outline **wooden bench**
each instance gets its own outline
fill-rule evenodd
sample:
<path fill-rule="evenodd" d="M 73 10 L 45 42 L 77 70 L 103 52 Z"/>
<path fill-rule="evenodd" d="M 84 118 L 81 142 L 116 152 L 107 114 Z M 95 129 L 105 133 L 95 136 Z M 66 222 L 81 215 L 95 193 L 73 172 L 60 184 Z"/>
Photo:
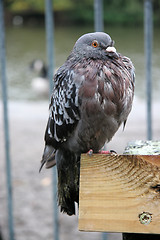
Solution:
<path fill-rule="evenodd" d="M 118 232 L 127 233 L 137 233 L 160 234 L 160 154 L 160 141 L 150 142 L 152 141 L 138 141 L 127 146 L 123 155 L 118 155 L 92 154 L 94 155 L 83 154 L 81 158 L 80 181 L 80 192 L 79 215 L 79 230 L 86 231 Z M 124 234 L 123 238 L 126 239 L 143 239 L 143 236 L 137 234 L 136 238 L 134 234 Z M 160 239 L 160 235 L 153 235 L 151 240 Z M 145 235 L 145 239 L 150 235 Z"/>

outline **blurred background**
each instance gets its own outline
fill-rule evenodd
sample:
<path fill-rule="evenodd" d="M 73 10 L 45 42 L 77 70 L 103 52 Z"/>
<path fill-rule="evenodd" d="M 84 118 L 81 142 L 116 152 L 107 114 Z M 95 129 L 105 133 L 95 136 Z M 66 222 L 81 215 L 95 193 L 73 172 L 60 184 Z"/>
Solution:
<path fill-rule="evenodd" d="M 32 0 L 5 0 L 4 4 L 6 43 L 6 65 L 8 85 L 9 113 L 9 122 L 11 154 L 14 220 L 15 239 L 19 240 L 54 239 L 54 235 L 52 218 L 53 214 L 52 189 L 52 170 L 44 170 L 39 174 L 38 172 L 44 145 L 43 138 L 48 116 L 49 89 L 47 77 L 48 67 L 46 52 L 45 7 L 45 0 L 34 1 Z M 123 153 L 124 149 L 128 142 L 140 139 L 147 140 L 146 105 L 146 78 L 144 44 L 144 1 L 140 0 L 103 0 L 103 9 L 104 31 L 110 35 L 115 42 L 115 46 L 117 51 L 128 57 L 133 61 L 136 71 L 136 80 L 135 97 L 132 111 L 127 122 L 125 132 L 121 128 L 110 143 L 107 146 L 108 149 L 113 149 L 118 153 Z M 54 71 L 63 64 L 70 52 L 76 40 L 83 34 L 94 31 L 94 0 L 53 0 L 54 24 L 54 43 L 53 47 L 55 51 L 54 58 L 55 65 Z M 160 134 L 160 61 L 160 0 L 153 0 L 153 38 L 152 61 L 152 122 L 153 140 L 160 140 Z M 8 239 L 6 178 L 5 169 L 4 134 L 2 101 L 0 99 L 0 217 L 0 227 L 4 240 Z M 59 240 L 76 239 L 108 239 L 121 240 L 121 234 L 83 233 L 78 231 L 78 220 L 77 216 L 69 217 L 63 214 L 59 214 L 58 218 L 59 226 Z M 2 90 L 0 85 L 0 96 L 2 96 Z"/>
<path fill-rule="evenodd" d="M 43 60 L 46 65 L 46 46 L 44 16 L 44 0 L 35 1 L 29 0 L 25 1 L 19 0 L 14 1 L 10 0 L 5 0 L 6 37 L 7 65 L 7 74 L 9 86 L 9 98 L 14 99 L 23 99 L 31 100 L 39 99 L 31 87 L 31 83 L 34 78 L 38 76 L 29 68 L 31 61 L 38 59 Z M 134 63 L 136 70 L 136 95 L 144 98 L 145 93 L 144 89 L 145 85 L 144 36 L 143 21 L 144 17 L 143 0 L 118 0 L 105 0 L 103 3 L 104 29 L 115 41 L 115 45 L 118 51 L 131 58 Z M 76 40 L 84 33 L 94 31 L 94 13 L 93 0 L 84 0 L 80 1 L 76 0 L 55 0 L 53 6 L 54 10 L 55 30 L 55 68 L 57 69 L 63 63 L 70 52 Z M 153 3 L 153 19 L 154 23 L 153 42 L 153 79 L 154 97 L 158 97 L 158 93 L 160 88 L 160 82 L 158 81 L 159 71 L 159 56 L 160 50 L 159 45 L 160 33 L 159 29 L 160 21 L 160 16 L 159 12 L 160 8 L 160 0 L 155 0 Z"/>

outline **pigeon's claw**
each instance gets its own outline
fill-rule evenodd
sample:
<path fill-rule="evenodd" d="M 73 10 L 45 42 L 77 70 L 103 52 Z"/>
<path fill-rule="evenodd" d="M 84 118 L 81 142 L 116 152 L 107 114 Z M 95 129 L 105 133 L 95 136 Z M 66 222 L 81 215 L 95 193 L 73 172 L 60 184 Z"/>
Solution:
<path fill-rule="evenodd" d="M 90 156 L 94 155 L 93 154 L 93 150 L 91 149 L 86 153 Z"/>
<path fill-rule="evenodd" d="M 116 151 L 112 150 L 108 151 L 101 150 L 100 149 L 99 154 L 116 154 L 117 155 Z"/>
<path fill-rule="evenodd" d="M 97 153 L 102 154 L 110 154 L 112 152 L 108 151 L 101 150 Z"/>

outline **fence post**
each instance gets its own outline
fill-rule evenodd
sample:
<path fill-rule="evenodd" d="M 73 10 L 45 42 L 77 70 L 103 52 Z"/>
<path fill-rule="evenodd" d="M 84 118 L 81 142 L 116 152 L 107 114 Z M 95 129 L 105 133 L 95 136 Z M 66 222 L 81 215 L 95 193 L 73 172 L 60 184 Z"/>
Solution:
<path fill-rule="evenodd" d="M 144 3 L 144 35 L 145 47 L 146 65 L 146 90 L 147 108 L 147 139 L 150 140 L 152 139 L 152 34 L 153 30 L 152 23 L 152 0 L 145 0 Z"/>
<path fill-rule="evenodd" d="M 4 124 L 5 149 L 6 169 L 7 185 L 8 205 L 8 222 L 9 234 L 9 238 L 10 240 L 14 240 L 14 236 L 13 219 L 13 210 L 12 191 L 12 187 L 11 170 L 10 151 L 9 133 L 8 114 L 8 110 L 7 91 L 7 86 L 6 67 L 6 61 L 5 42 L 5 36 L 4 23 L 3 4 L 3 0 L 0 0 L 0 51 L 1 71 L 2 91 L 3 108 Z"/>
<path fill-rule="evenodd" d="M 48 67 L 49 73 L 48 71 L 48 76 L 50 84 L 50 94 L 51 94 L 53 87 L 53 83 L 54 65 L 54 24 L 53 13 L 52 4 L 52 0 L 45 0 L 45 14 L 46 32 L 46 39 L 47 51 Z M 57 174 L 55 166 L 53 169 L 52 167 L 52 177 L 53 195 L 53 220 L 54 236 L 54 240 L 59 240 L 59 229 L 58 216 L 57 197 Z"/>
<path fill-rule="evenodd" d="M 103 0 L 94 0 L 94 27 L 95 31 L 100 32 L 104 30 L 103 15 Z"/>

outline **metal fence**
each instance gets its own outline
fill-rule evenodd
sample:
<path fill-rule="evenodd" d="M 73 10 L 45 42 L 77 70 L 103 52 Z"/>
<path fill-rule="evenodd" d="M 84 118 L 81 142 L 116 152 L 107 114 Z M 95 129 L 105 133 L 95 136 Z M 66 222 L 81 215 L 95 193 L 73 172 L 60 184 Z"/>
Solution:
<path fill-rule="evenodd" d="M 7 87 L 6 64 L 5 39 L 4 13 L 3 8 L 3 0 L 0 0 L 0 49 L 1 79 L 2 89 L 3 111 L 4 124 L 5 140 L 5 145 L 6 172 L 8 201 L 8 222 L 9 240 L 15 240 L 14 231 L 13 206 L 12 195 L 11 159 L 10 158 L 10 139 L 9 135 L 8 112 Z M 145 43 L 146 65 L 146 94 L 147 102 L 146 100 L 147 108 L 147 139 L 152 140 L 152 121 L 151 117 L 152 113 L 152 70 L 151 72 L 152 66 L 152 0 L 144 0 L 144 35 Z M 50 90 L 52 89 L 53 85 L 52 79 L 54 66 L 54 50 L 53 46 L 54 38 L 54 26 L 52 6 L 52 0 L 45 0 L 46 37 L 46 45 L 49 70 Z M 103 31 L 103 0 L 94 0 L 94 13 L 95 11 L 94 19 L 95 31 Z M 53 189 L 53 203 L 54 213 L 53 217 L 54 237 L 55 240 L 59 240 L 58 214 L 57 210 L 56 195 L 56 187 L 54 185 Z M 53 167 L 53 186 L 56 182 L 56 171 Z M 102 233 L 102 239 L 107 239 L 107 235 Z"/>

